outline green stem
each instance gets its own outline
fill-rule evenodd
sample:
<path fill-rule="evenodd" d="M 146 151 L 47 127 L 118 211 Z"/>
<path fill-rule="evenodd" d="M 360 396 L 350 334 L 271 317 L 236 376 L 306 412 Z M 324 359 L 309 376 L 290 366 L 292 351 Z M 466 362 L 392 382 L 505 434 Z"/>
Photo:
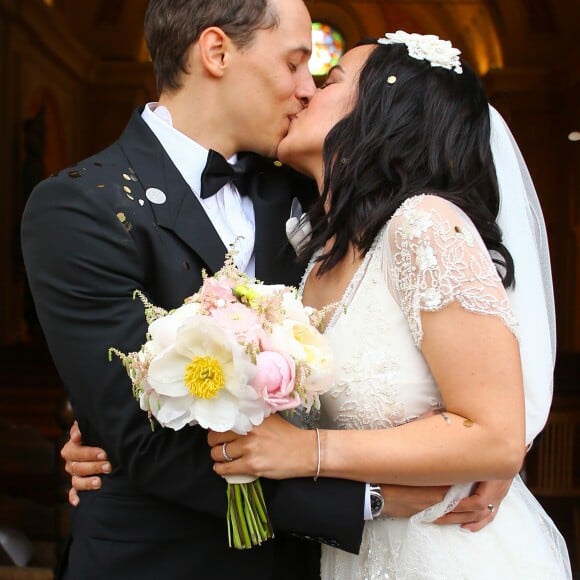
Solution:
<path fill-rule="evenodd" d="M 262 489 L 259 480 L 246 484 L 228 484 L 227 489 L 228 506 L 227 511 L 228 545 L 237 549 L 246 549 L 260 544 L 274 535 L 268 516 Z"/>

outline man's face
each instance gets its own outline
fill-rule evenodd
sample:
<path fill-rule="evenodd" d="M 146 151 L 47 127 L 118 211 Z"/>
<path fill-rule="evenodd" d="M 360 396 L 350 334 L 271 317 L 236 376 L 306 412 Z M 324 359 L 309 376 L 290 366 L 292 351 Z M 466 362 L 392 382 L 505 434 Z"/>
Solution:
<path fill-rule="evenodd" d="M 287 132 L 291 121 L 314 93 L 315 86 L 308 68 L 308 62 L 311 50 L 311 22 L 309 14 L 302 0 L 269 0 L 279 15 L 279 26 L 272 29 L 256 31 L 252 45 L 234 53 L 229 68 L 228 110 L 235 111 L 235 120 L 239 142 L 237 149 L 251 151 L 275 158 L 278 144 Z"/>

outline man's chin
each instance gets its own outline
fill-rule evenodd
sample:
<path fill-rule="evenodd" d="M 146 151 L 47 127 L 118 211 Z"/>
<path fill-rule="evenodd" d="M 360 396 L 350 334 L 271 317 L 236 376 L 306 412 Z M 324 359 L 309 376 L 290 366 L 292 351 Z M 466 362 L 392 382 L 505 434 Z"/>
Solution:
<path fill-rule="evenodd" d="M 276 159 L 277 159 L 278 149 L 278 143 L 279 145 L 278 141 L 277 143 L 269 146 L 265 145 L 258 153 L 262 156 L 267 158 Z"/>

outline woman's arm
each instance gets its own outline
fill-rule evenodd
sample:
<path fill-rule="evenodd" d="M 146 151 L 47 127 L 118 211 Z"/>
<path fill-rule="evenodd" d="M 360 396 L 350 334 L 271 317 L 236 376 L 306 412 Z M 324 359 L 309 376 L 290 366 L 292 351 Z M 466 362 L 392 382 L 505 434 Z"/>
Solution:
<path fill-rule="evenodd" d="M 321 449 L 320 476 L 403 485 L 445 485 L 463 482 L 511 478 L 520 470 L 525 453 L 523 392 L 517 339 L 498 317 L 468 312 L 455 302 L 439 311 L 422 313 L 423 333 L 422 350 L 440 390 L 446 409 L 444 413 L 389 429 L 377 430 L 320 430 Z M 214 470 L 221 475 L 247 473 L 276 479 L 292 477 L 315 476 L 318 462 L 315 431 L 303 431 L 274 416 L 246 436 L 229 439 L 229 434 L 212 434 L 212 445 L 218 445 L 228 439 L 227 452 L 235 461 L 217 463 Z M 223 460 L 220 447 L 214 447 L 211 457 L 218 462 Z"/>
<path fill-rule="evenodd" d="M 83 446 L 81 433 L 75 420 L 70 432 L 70 438 L 61 450 L 61 455 L 65 462 L 65 469 L 71 476 L 71 487 L 69 491 L 69 502 L 75 507 L 79 502 L 78 491 L 98 490 L 101 486 L 100 474 L 110 473 L 111 465 L 106 459 L 106 452 L 98 447 Z M 472 495 L 460 502 L 455 509 L 435 522 L 444 525 L 458 524 L 471 531 L 478 531 L 493 520 L 502 501 L 511 485 L 511 480 L 478 483 Z M 410 486 L 382 485 L 385 502 L 385 513 L 393 518 L 409 517 L 441 501 L 449 486 Z M 490 512 L 488 505 L 492 505 L 496 508 Z"/>
<path fill-rule="evenodd" d="M 422 351 L 444 400 L 446 412 L 441 415 L 407 424 L 391 430 L 350 432 L 321 432 L 322 450 L 322 471 L 323 475 L 410 485 L 435 485 L 513 477 L 520 469 L 525 455 L 524 406 L 519 350 L 515 336 L 498 317 L 468 312 L 455 302 L 440 311 L 421 313 L 423 332 Z"/>
<path fill-rule="evenodd" d="M 443 485 L 463 482 L 510 478 L 519 471 L 525 454 L 524 401 L 519 346 L 513 331 L 514 324 L 506 294 L 489 254 L 471 221 L 454 204 L 434 196 L 419 196 L 409 200 L 394 214 L 383 242 L 383 260 L 389 289 L 408 321 L 410 335 L 421 352 L 438 388 L 445 407 L 445 413 L 390 429 L 350 431 L 320 431 L 320 473 L 325 476 L 404 485 Z M 278 438 L 265 427 L 227 445 L 229 454 L 239 460 L 215 467 L 219 474 L 238 473 L 237 469 L 274 478 L 314 475 L 318 467 L 317 447 L 314 433 L 287 432 L 283 438 Z M 220 461 L 218 452 L 211 456 Z"/>

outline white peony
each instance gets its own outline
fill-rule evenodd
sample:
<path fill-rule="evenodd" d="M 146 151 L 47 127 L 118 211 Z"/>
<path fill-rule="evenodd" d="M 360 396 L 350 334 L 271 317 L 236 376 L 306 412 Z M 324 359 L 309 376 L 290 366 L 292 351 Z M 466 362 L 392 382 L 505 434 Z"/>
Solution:
<path fill-rule="evenodd" d="M 149 333 L 151 341 L 163 349 L 167 348 L 175 343 L 176 335 L 178 330 L 184 322 L 199 314 L 200 310 L 200 304 L 191 302 L 184 304 L 166 315 L 153 321 L 149 326 Z"/>
<path fill-rule="evenodd" d="M 282 303 L 282 307 L 284 311 L 284 316 L 291 320 L 292 320 L 306 324 L 310 324 L 308 312 L 303 305 L 302 302 L 298 296 L 297 292 L 289 291 L 284 294 Z"/>
<path fill-rule="evenodd" d="M 249 384 L 255 373 L 255 367 L 243 349 L 225 329 L 219 327 L 209 316 L 190 316 L 181 321 L 176 331 L 174 342 L 159 352 L 150 363 L 147 377 L 148 385 L 154 392 L 147 391 L 141 401 L 142 408 L 148 408 L 161 424 L 177 430 L 188 424 L 196 424 L 218 431 L 233 430 L 243 435 L 263 421 L 270 412 L 258 394 Z M 164 341 L 167 337 L 165 332 L 161 332 L 157 337 Z M 153 343 L 158 333 L 151 333 Z"/>

